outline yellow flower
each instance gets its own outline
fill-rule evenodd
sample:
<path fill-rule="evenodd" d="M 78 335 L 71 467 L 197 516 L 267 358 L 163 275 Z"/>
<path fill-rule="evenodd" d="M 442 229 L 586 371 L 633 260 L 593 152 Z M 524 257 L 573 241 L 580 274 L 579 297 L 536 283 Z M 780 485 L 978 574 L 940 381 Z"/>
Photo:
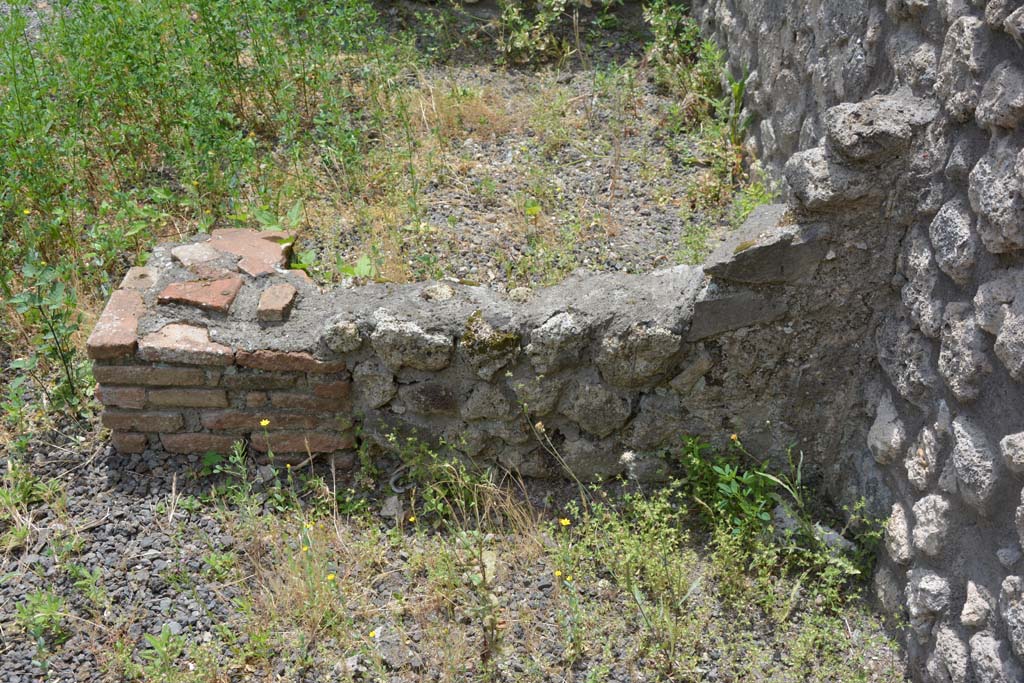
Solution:
<path fill-rule="evenodd" d="M 301 547 L 301 551 L 304 552 L 308 552 L 309 548 L 309 546 L 308 545 L 304 545 Z"/>
<path fill-rule="evenodd" d="M 560 519 L 559 520 L 559 524 L 564 527 L 570 526 L 571 522 L 568 518 L 562 518 Z"/>
<path fill-rule="evenodd" d="M 291 463 L 286 463 L 286 469 L 290 470 L 291 468 Z"/>
<path fill-rule="evenodd" d="M 336 575 L 333 573 L 328 573 L 326 579 L 327 577 L 327 581 L 333 582 L 336 578 Z"/>
<path fill-rule="evenodd" d="M 738 434 L 734 433 L 732 435 L 731 433 L 730 439 L 734 442 L 738 442 L 739 438 L 738 439 Z"/>
<path fill-rule="evenodd" d="M 408 520 L 410 523 L 414 523 L 416 521 L 416 517 L 415 515 L 411 515 L 408 519 Z"/>
<path fill-rule="evenodd" d="M 369 633 L 369 637 L 372 638 L 376 638 L 377 634 L 376 630 L 371 630 Z"/>
<path fill-rule="evenodd" d="M 26 215 L 30 215 L 32 212 L 32 210 L 28 208 L 27 208 L 23 210 L 23 214 Z"/>
<path fill-rule="evenodd" d="M 561 570 L 557 570 L 557 568 L 554 572 L 554 575 L 557 579 L 557 577 L 561 577 L 562 573 Z"/>
<path fill-rule="evenodd" d="M 308 529 L 313 529 L 314 525 L 312 522 L 308 522 L 305 524 L 305 528 Z"/>
<path fill-rule="evenodd" d="M 572 582 L 573 578 L 573 576 L 571 575 L 567 575 L 566 577 L 566 581 L 568 582 Z"/>
<path fill-rule="evenodd" d="M 263 427 L 267 427 L 270 423 L 271 422 L 267 419 L 262 419 L 259 424 Z"/>

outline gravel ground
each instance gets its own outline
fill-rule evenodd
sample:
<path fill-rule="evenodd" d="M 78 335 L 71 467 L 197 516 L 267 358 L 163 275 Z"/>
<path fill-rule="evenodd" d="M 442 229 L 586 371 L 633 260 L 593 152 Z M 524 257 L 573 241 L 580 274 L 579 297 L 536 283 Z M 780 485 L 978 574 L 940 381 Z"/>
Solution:
<path fill-rule="evenodd" d="M 395 463 L 380 462 L 382 477 L 368 499 L 369 515 L 303 525 L 302 517 L 271 511 L 273 483 L 266 470 L 250 469 L 263 510 L 248 527 L 238 515 L 198 501 L 217 479 L 198 476 L 199 458 L 150 453 L 121 458 L 105 445 L 84 447 L 98 441 L 95 433 L 70 438 L 54 435 L 31 450 L 28 469 L 43 481 L 62 481 L 65 496 L 34 505 L 30 544 L 0 557 L 0 683 L 129 680 L 125 672 L 154 657 L 146 638 L 167 629 L 189 645 L 171 664 L 172 680 L 363 681 L 482 681 L 481 617 L 472 590 L 460 579 L 471 566 L 452 536 L 417 527 L 397 505 L 387 483 Z M 497 567 L 490 582 L 502 645 L 494 659 L 495 681 L 599 680 L 613 682 L 665 680 L 656 667 L 657 656 L 644 641 L 647 628 L 631 597 L 602 571 L 558 566 L 560 536 L 555 532 L 486 537 Z M 717 601 L 708 583 L 707 599 L 694 599 L 699 616 L 685 635 L 690 681 L 812 681 L 786 663 L 799 656 L 804 629 L 799 608 L 782 631 L 757 608 Z M 845 617 L 848 650 L 822 654 L 858 662 L 864 681 L 901 681 L 901 655 L 885 642 L 876 620 L 852 609 Z M 62 597 L 63 635 L 44 635 L 45 657 L 18 617 L 18 606 L 39 590 Z M 313 574 L 337 573 L 339 579 L 325 605 L 309 598 L 295 604 L 299 542 L 324 550 L 309 554 Z M 575 489 L 564 482 L 531 482 L 530 496 L 543 518 L 558 518 Z M 312 630 L 304 620 L 319 621 L 340 609 L 348 625 L 341 630 Z M 78 566 L 97 574 L 98 598 L 73 578 Z M 695 576 L 708 573 L 699 546 L 678 551 L 692 555 Z M 222 572 L 210 563 L 217 555 L 238 558 Z M 144 680 L 161 680 L 150 671 Z"/>

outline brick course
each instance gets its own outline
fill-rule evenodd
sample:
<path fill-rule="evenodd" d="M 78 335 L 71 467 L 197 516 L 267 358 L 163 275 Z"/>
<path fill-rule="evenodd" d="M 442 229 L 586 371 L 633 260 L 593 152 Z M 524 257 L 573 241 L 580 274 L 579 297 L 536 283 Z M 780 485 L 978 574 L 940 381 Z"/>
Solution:
<path fill-rule="evenodd" d="M 236 355 L 236 363 L 240 366 L 263 370 L 281 372 L 334 373 L 344 371 L 346 367 L 344 361 L 319 361 L 307 352 L 286 352 L 266 350 L 259 350 L 252 352 L 239 350 Z"/>
<path fill-rule="evenodd" d="M 143 365 L 135 366 L 114 366 L 96 365 L 93 369 L 94 378 L 102 385 L 107 384 L 153 386 L 204 386 L 209 378 L 203 369 L 191 367 L 159 367 Z M 215 384 L 220 375 L 217 371 L 210 380 Z"/>
<path fill-rule="evenodd" d="M 228 315 L 232 321 L 285 322 L 301 296 L 298 288 L 309 286 L 285 269 L 293 236 L 289 233 L 230 229 L 215 231 L 209 240 L 177 246 L 156 255 L 146 267 L 131 268 L 109 301 L 87 345 L 93 361 L 97 397 L 105 406 L 101 423 L 112 431 L 111 443 L 118 451 L 135 454 L 151 447 L 175 453 L 227 452 L 237 440 L 250 441 L 255 451 L 266 454 L 269 448 L 282 454 L 335 453 L 352 448 L 351 381 L 344 361 L 319 359 L 310 348 L 290 351 L 264 349 L 238 350 L 211 338 L 211 331 Z"/>

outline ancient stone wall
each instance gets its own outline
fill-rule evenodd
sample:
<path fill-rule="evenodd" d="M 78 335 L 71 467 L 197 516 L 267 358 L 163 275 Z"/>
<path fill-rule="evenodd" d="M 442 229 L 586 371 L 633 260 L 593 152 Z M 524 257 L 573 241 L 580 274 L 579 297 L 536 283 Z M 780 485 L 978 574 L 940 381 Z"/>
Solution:
<path fill-rule="evenodd" d="M 850 280 L 875 250 L 894 253 L 895 244 L 864 245 L 856 258 L 837 258 L 841 248 L 827 225 L 796 225 L 783 206 L 762 207 L 706 267 L 674 267 L 646 275 L 584 274 L 515 302 L 489 289 L 449 283 L 368 284 L 321 291 L 300 272 L 286 269 L 290 236 L 272 232 L 220 230 L 193 243 L 157 247 L 145 268 L 133 268 L 111 299 L 89 342 L 105 421 L 119 450 L 224 451 L 236 440 L 249 441 L 257 451 L 297 457 L 324 452 L 349 462 L 356 442 L 390 449 L 396 436 L 444 443 L 466 456 L 536 476 L 565 474 L 565 467 L 581 478 L 611 477 L 631 467 L 635 476 L 657 477 L 665 446 L 676 445 L 684 433 L 723 439 L 735 431 L 754 452 L 781 454 L 790 443 L 815 453 L 837 453 L 848 406 L 871 359 L 868 346 L 851 348 L 874 324 L 871 302 L 882 283 L 859 278 L 860 291 L 838 291 L 827 307 L 821 302 L 822 283 Z"/>
<path fill-rule="evenodd" d="M 887 276 L 888 310 L 866 343 L 874 345 L 877 362 L 861 388 L 868 414 L 851 416 L 851 423 L 869 424 L 866 434 L 842 445 L 855 461 L 873 457 L 893 498 L 883 560 L 875 581 L 883 604 L 909 620 L 907 645 L 915 678 L 927 681 L 1023 681 L 1024 652 L 1024 503 L 1024 178 L 1024 2 L 1009 0 L 716 0 L 695 3 L 699 17 L 726 48 L 734 76 L 750 73 L 749 108 L 757 117 L 751 140 L 770 169 L 783 169 L 795 213 L 842 228 L 851 242 L 883 229 L 900 242 L 896 261 L 880 253 L 874 267 Z M 904 170 L 893 176 L 879 165 L 895 163 Z"/>

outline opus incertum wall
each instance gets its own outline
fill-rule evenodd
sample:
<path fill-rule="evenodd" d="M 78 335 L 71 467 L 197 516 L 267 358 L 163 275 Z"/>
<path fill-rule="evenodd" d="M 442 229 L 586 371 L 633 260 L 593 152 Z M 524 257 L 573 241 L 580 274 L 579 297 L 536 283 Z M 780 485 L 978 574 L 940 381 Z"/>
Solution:
<path fill-rule="evenodd" d="M 769 168 L 784 169 L 796 214 L 814 215 L 855 244 L 884 231 L 897 249 L 876 252 L 869 277 L 883 283 L 876 299 L 878 324 L 856 343 L 871 346 L 875 359 L 858 385 L 859 399 L 848 417 L 843 459 L 868 469 L 891 498 L 885 556 L 875 576 L 878 595 L 886 609 L 904 614 L 908 622 L 907 647 L 916 680 L 987 683 L 1024 681 L 1024 500 L 1024 30 L 1024 1 L 1013 0 L 697 0 L 693 9 L 726 49 L 734 75 L 750 74 L 747 104 L 756 121 L 750 141 Z M 902 157 L 905 170 L 894 177 L 877 169 Z M 834 480 L 842 487 L 852 480 L 841 476 Z"/>

